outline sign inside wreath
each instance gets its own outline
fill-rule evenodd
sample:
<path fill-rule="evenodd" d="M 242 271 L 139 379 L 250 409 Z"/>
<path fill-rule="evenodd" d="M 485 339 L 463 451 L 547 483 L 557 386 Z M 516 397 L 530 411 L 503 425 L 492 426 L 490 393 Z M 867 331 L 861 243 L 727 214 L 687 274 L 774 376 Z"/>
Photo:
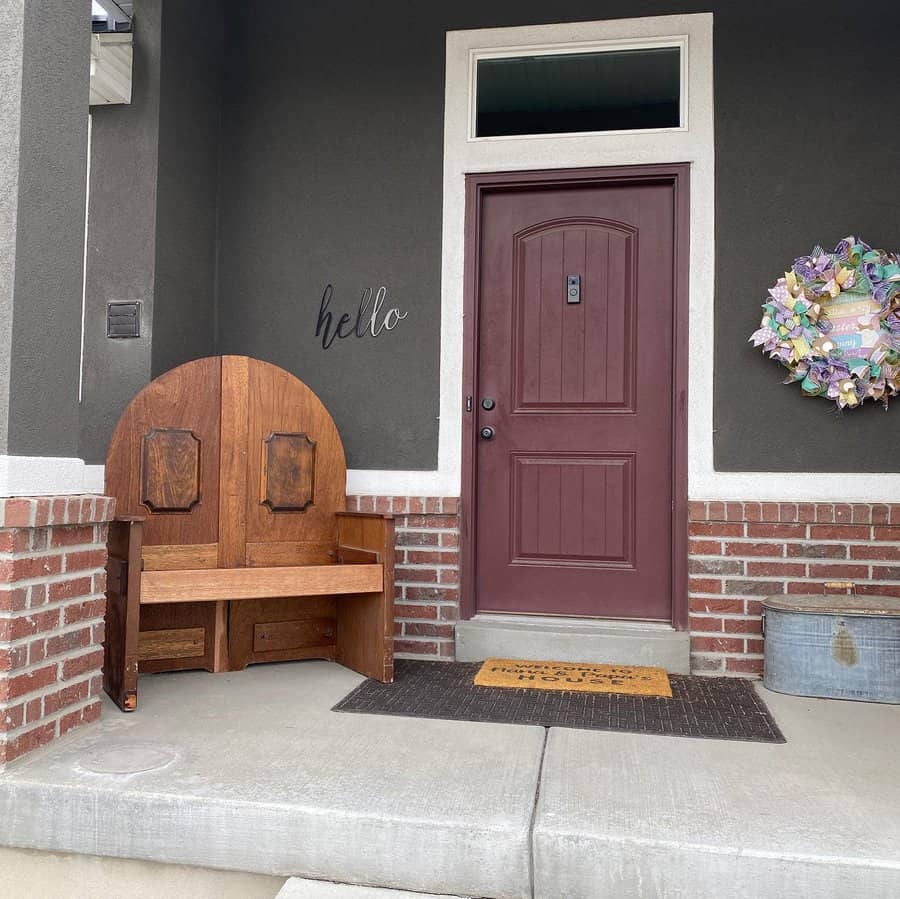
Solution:
<path fill-rule="evenodd" d="M 817 245 L 809 256 L 799 257 L 769 291 L 760 327 L 749 340 L 790 371 L 785 383 L 799 381 L 804 395 L 828 397 L 841 409 L 861 406 L 867 399 L 878 400 L 887 408 L 889 397 L 900 394 L 900 261 L 896 254 L 873 248 L 855 236 L 842 239 L 830 254 Z"/>

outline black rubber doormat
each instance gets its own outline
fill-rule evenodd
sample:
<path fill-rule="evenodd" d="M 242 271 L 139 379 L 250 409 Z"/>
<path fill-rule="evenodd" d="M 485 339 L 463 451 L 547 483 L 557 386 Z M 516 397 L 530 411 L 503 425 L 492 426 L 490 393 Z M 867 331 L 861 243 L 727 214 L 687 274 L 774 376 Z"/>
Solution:
<path fill-rule="evenodd" d="M 474 686 L 473 679 L 481 664 L 400 660 L 395 661 L 395 682 L 390 685 L 367 679 L 333 707 L 334 711 L 414 717 L 603 730 L 784 744 L 785 738 L 750 681 L 734 678 L 711 678 L 670 674 L 673 697 L 669 698 L 606 693 L 556 692 Z"/>

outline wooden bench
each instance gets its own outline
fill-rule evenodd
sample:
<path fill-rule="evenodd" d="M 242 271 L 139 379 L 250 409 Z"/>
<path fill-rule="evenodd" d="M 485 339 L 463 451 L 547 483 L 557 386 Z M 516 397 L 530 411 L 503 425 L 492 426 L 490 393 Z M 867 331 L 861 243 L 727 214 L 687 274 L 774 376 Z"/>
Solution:
<path fill-rule="evenodd" d="M 106 462 L 106 493 L 117 498 L 117 518 L 109 527 L 104 688 L 123 711 L 137 708 L 137 673 L 199 668 L 217 672 L 241 669 L 254 662 L 328 658 L 385 683 L 392 680 L 394 530 L 392 516 L 344 512 L 346 471 L 343 447 L 331 416 L 308 386 L 278 367 L 242 355 L 198 359 L 162 375 L 144 388 L 127 407 L 115 429 Z"/>

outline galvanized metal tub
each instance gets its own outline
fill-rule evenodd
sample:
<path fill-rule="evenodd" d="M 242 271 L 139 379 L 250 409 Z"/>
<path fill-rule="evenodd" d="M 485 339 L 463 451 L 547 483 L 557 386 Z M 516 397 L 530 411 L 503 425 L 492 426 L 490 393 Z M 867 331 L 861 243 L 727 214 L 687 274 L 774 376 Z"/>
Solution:
<path fill-rule="evenodd" d="M 807 696 L 891 703 L 900 703 L 900 598 L 878 596 L 826 595 L 822 596 L 769 596 L 763 602 L 765 649 L 764 685 L 773 691 Z"/>

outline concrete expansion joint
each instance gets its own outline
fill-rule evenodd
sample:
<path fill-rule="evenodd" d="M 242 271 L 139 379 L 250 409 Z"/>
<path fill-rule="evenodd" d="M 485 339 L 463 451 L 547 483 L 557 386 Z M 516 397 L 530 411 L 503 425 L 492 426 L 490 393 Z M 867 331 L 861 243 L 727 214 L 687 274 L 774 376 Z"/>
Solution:
<path fill-rule="evenodd" d="M 535 888 L 535 864 L 534 835 L 544 771 L 544 764 L 549 736 L 550 728 L 544 728 L 544 736 L 540 755 L 531 816 L 529 826 L 527 841 L 528 848 L 529 878 L 532 899 L 536 899 Z"/>

